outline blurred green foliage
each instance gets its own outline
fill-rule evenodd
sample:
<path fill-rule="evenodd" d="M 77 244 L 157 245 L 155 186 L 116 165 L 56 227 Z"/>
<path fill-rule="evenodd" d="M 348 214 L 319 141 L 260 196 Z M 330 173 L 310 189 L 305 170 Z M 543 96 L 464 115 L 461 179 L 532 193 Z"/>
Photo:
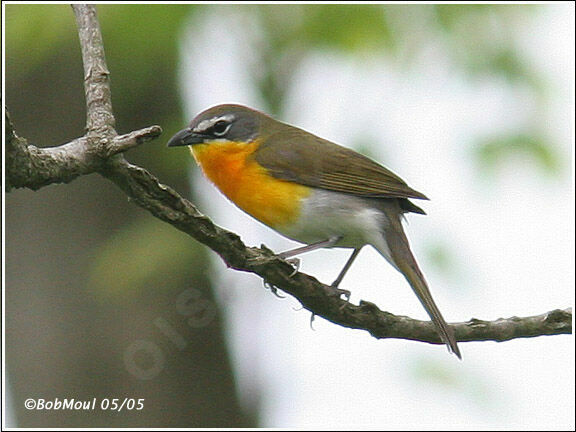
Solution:
<path fill-rule="evenodd" d="M 302 19 L 296 32 L 303 40 L 305 45 L 317 48 L 328 48 L 355 55 L 368 51 L 373 54 L 392 49 L 395 41 L 395 35 L 391 32 L 392 28 L 387 21 L 387 9 L 377 5 L 348 4 L 344 5 L 303 5 Z"/>
<path fill-rule="evenodd" d="M 164 286 L 166 275 L 171 275 L 169 283 L 186 285 L 191 283 L 188 279 L 191 270 L 198 266 L 205 270 L 207 257 L 205 248 L 197 247 L 193 240 L 166 224 L 153 218 L 139 218 L 122 230 L 117 231 L 112 237 L 97 250 L 89 272 L 88 289 L 92 290 L 101 301 L 130 301 L 144 291 Z"/>
<path fill-rule="evenodd" d="M 454 257 L 451 249 L 449 245 L 443 242 L 438 239 L 434 239 L 434 242 L 426 244 L 426 255 L 431 264 L 444 275 L 451 275 L 455 272 L 454 263 Z"/>
<path fill-rule="evenodd" d="M 527 159 L 531 161 L 533 166 L 537 167 L 540 172 L 549 175 L 554 175 L 559 173 L 561 165 L 557 154 L 549 144 L 550 140 L 546 138 L 543 134 L 533 131 L 530 133 L 528 131 L 520 133 L 491 136 L 485 138 L 476 144 L 474 148 L 475 152 L 475 157 L 483 171 L 491 175 L 495 174 L 501 169 L 506 169 L 507 162 L 519 159 Z"/>
<path fill-rule="evenodd" d="M 484 374 L 475 374 L 469 370 L 465 373 L 447 363 L 434 360 L 428 357 L 424 358 L 420 357 L 413 360 L 410 364 L 409 370 L 414 384 L 418 386 L 426 385 L 428 387 L 441 387 L 447 390 L 451 390 L 458 394 L 460 398 L 467 400 L 471 405 L 480 409 L 488 409 L 493 410 L 500 406 L 502 401 L 497 400 L 498 395 L 490 385 L 486 384 L 486 379 Z"/>
<path fill-rule="evenodd" d="M 176 98 L 167 100 L 158 98 L 166 93 L 165 85 L 173 87 L 173 94 L 178 96 L 177 75 L 179 62 L 178 55 L 178 44 L 182 35 L 181 29 L 185 21 L 195 11 L 196 5 L 138 5 L 124 4 L 122 5 L 99 5 L 98 10 L 106 51 L 107 60 L 112 78 L 112 91 L 114 96 L 114 106 L 121 112 L 130 112 L 134 115 L 118 124 L 121 128 L 143 127 L 136 124 L 143 115 L 138 115 L 139 110 L 146 111 L 146 118 L 153 114 L 158 118 L 158 122 L 170 119 L 172 113 L 180 113 L 180 100 Z M 167 128 L 166 123 L 161 123 L 163 127 Z"/>
<path fill-rule="evenodd" d="M 10 48 L 7 53 L 13 53 L 15 62 L 9 64 L 16 74 L 24 74 L 50 60 L 57 46 L 64 44 L 71 47 L 74 42 L 79 46 L 77 39 L 77 31 L 75 26 L 73 13 L 70 7 L 65 5 L 27 4 L 18 5 L 9 4 L 5 6 L 6 18 L 6 43 Z"/>
<path fill-rule="evenodd" d="M 322 50 L 328 50 L 363 58 L 380 56 L 409 69 L 414 59 L 434 43 L 443 47 L 443 52 L 451 58 L 455 67 L 460 68 L 464 76 L 477 79 L 484 77 L 504 77 L 511 85 L 522 83 L 537 91 L 542 80 L 519 53 L 512 29 L 525 23 L 538 9 L 538 5 L 487 5 L 483 4 L 461 5 L 456 4 L 426 5 L 265 5 L 253 6 L 264 34 L 260 54 L 266 61 L 257 63 L 259 68 L 267 64 L 268 70 L 254 75 L 263 77 L 256 85 L 272 111 L 278 114 L 281 109 L 281 99 L 285 96 L 290 79 L 284 75 L 286 71 L 276 66 L 286 62 L 284 57 L 289 55 L 290 71 L 297 69 L 298 61 L 311 52 Z"/>
<path fill-rule="evenodd" d="M 524 82 L 531 86 L 540 85 L 540 79 L 525 60 L 520 55 L 513 33 L 515 27 L 521 26 L 539 10 L 539 5 L 502 5 L 475 4 L 463 5 L 446 4 L 434 6 L 434 19 L 439 29 L 443 31 L 445 40 L 449 46 L 456 65 L 461 66 L 470 77 L 494 76 L 502 76 L 512 84 Z"/>

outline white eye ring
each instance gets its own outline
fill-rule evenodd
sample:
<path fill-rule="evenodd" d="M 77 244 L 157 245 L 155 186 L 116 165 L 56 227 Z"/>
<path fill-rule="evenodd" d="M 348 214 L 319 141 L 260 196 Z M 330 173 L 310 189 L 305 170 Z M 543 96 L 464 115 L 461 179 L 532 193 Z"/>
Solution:
<path fill-rule="evenodd" d="M 232 123 L 226 120 L 221 119 L 214 123 L 214 124 L 211 129 L 212 129 L 212 133 L 216 136 L 222 136 L 226 134 L 229 130 L 231 126 Z M 224 126 L 225 124 L 225 129 L 220 129 Z"/>

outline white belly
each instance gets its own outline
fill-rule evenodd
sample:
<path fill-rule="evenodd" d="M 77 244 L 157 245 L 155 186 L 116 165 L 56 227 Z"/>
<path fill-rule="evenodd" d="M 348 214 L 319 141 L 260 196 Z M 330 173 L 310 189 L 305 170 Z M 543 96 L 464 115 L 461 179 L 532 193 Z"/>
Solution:
<path fill-rule="evenodd" d="M 297 223 L 287 226 L 276 228 L 280 233 L 294 240 L 308 244 L 325 240 L 335 237 L 341 237 L 341 239 L 334 247 L 358 248 L 382 240 L 383 228 L 387 222 L 383 213 L 377 209 L 369 205 L 369 201 L 363 198 L 331 191 L 317 189 L 311 195 L 303 200 L 301 214 Z"/>

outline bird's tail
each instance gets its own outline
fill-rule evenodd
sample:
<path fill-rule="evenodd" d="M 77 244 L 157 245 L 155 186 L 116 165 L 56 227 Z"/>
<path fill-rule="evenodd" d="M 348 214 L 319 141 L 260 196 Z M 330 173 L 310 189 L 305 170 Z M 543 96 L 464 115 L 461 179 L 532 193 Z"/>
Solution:
<path fill-rule="evenodd" d="M 441 339 L 447 346 L 450 352 L 454 353 L 457 357 L 461 359 L 461 354 L 456 341 L 453 330 L 445 321 L 439 309 L 433 299 L 425 279 L 411 251 L 399 217 L 388 212 L 389 223 L 384 228 L 385 245 L 374 245 L 381 254 L 404 275 L 423 306 L 433 322 Z"/>
<path fill-rule="evenodd" d="M 408 281 L 420 301 L 435 325 L 441 339 L 447 346 L 449 350 L 461 359 L 461 354 L 456 341 L 453 330 L 445 321 L 439 309 L 433 299 L 424 277 L 417 264 L 413 256 L 411 262 L 403 263 L 396 263 L 399 269 Z"/>

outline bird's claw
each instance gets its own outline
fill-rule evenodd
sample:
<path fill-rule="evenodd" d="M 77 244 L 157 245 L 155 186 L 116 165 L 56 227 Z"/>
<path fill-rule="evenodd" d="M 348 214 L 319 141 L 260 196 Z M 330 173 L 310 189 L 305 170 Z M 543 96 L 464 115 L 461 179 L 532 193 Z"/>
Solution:
<path fill-rule="evenodd" d="M 340 297 L 344 296 L 346 301 L 348 302 L 349 301 L 351 296 L 351 292 L 348 290 L 341 289 L 334 286 L 331 286 L 331 287 L 333 291 L 333 295 Z"/>
<path fill-rule="evenodd" d="M 310 328 L 311 330 L 315 330 L 313 326 L 313 323 L 315 319 L 315 315 L 316 316 L 314 312 L 312 312 L 311 315 L 310 320 L 310 324 L 309 322 Z"/>
<path fill-rule="evenodd" d="M 286 262 L 291 265 L 294 269 L 294 270 L 289 276 L 289 277 L 293 277 L 298 271 L 300 267 L 301 260 L 300 259 L 295 257 L 291 258 L 283 258 L 281 254 L 279 256 Z"/>
<path fill-rule="evenodd" d="M 281 295 L 278 292 L 278 288 L 277 288 L 273 285 L 267 282 L 264 282 L 264 286 L 265 288 L 270 290 L 276 297 L 284 299 L 286 297 Z"/>

